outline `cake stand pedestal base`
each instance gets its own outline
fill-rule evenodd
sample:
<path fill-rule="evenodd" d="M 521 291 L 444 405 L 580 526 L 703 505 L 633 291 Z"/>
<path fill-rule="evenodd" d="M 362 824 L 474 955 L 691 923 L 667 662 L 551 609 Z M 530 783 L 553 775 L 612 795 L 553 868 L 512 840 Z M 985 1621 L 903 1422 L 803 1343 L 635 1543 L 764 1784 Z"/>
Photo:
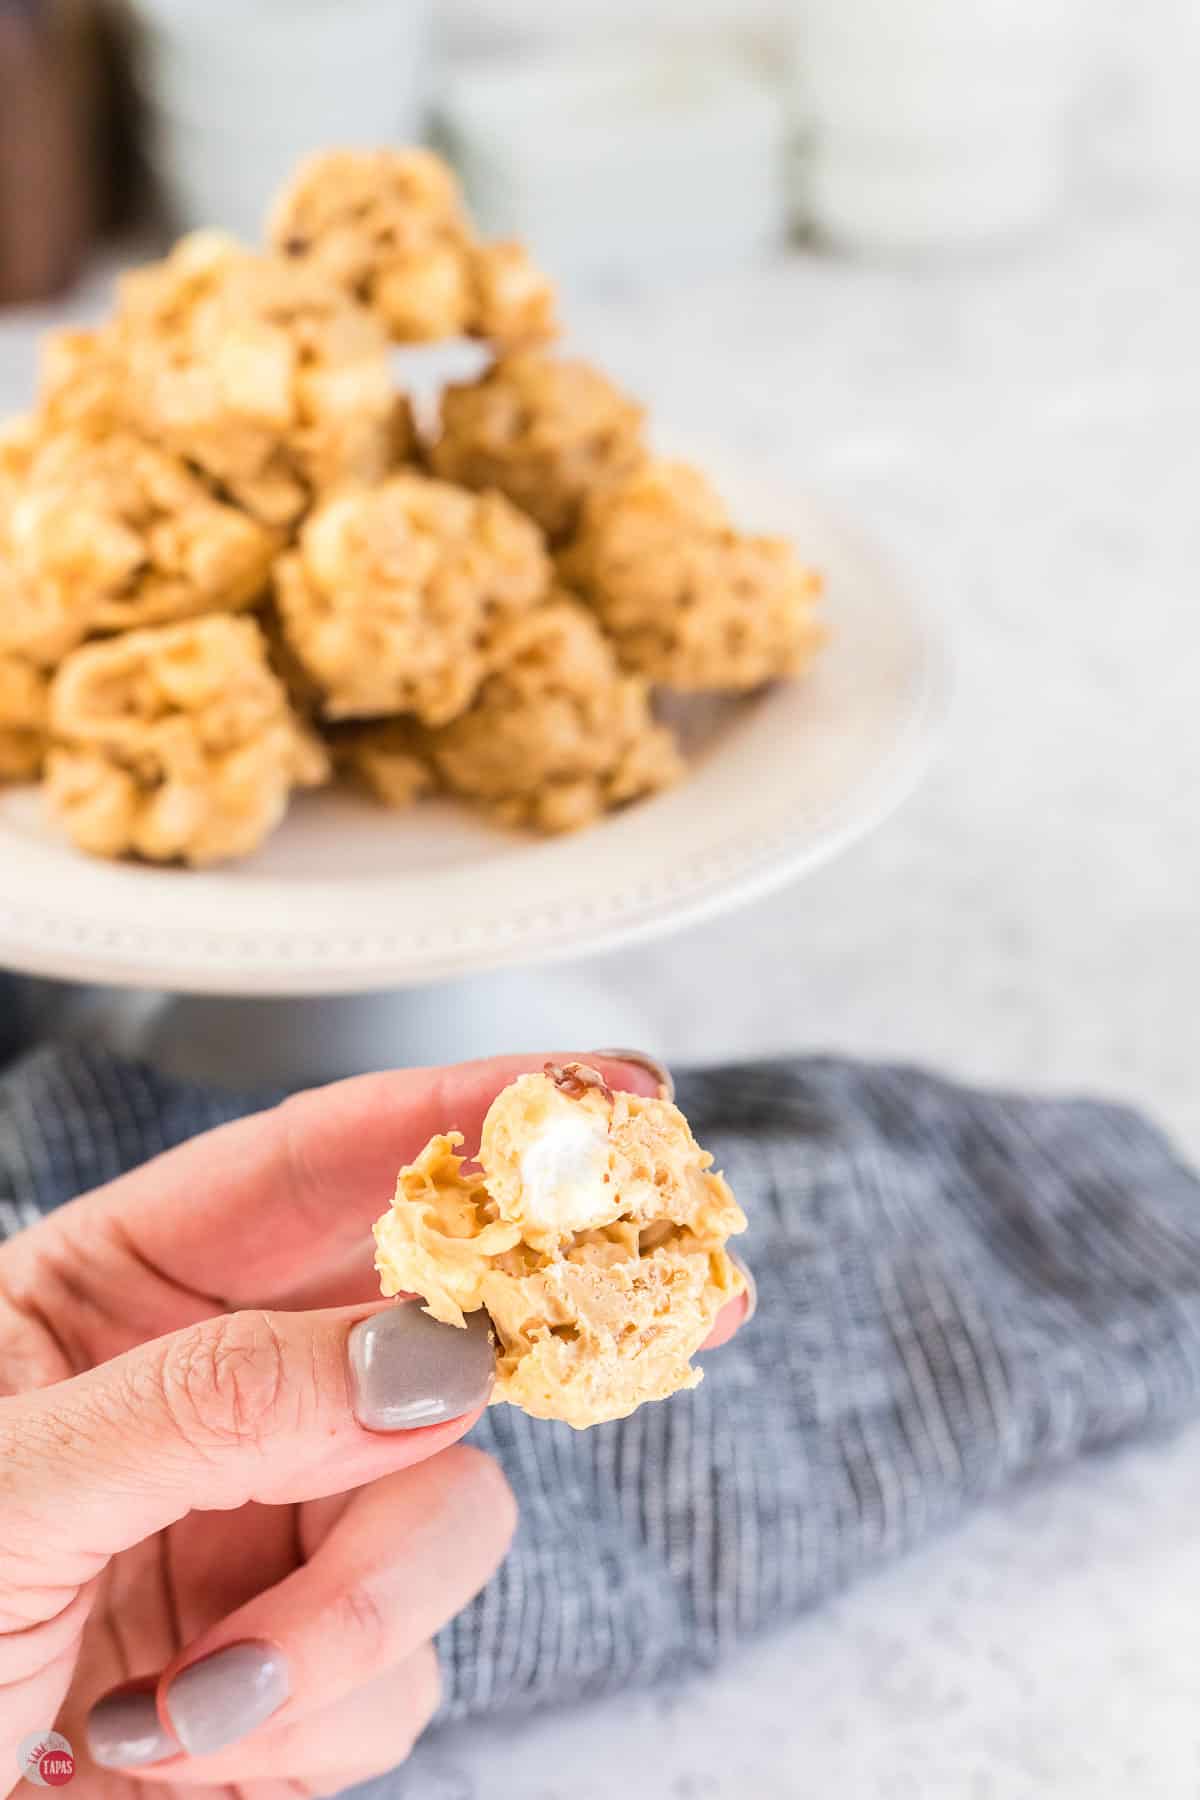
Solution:
<path fill-rule="evenodd" d="M 655 1049 L 656 1031 L 637 1003 L 589 970 L 554 968 L 499 970 L 458 981 L 377 994 L 278 999 L 184 996 L 92 990 L 74 1010 L 74 1033 L 152 1063 L 168 1074 L 233 1088 L 261 1086 L 307 1086 L 380 1068 L 444 1064 L 504 1053 L 577 1051 L 610 1046 Z"/>

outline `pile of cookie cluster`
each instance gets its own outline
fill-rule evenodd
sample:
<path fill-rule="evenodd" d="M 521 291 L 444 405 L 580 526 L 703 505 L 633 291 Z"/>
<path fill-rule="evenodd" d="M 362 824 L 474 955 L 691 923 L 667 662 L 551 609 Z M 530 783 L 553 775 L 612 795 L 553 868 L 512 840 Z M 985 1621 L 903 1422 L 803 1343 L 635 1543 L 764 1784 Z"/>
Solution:
<path fill-rule="evenodd" d="M 816 579 L 784 541 L 740 534 L 702 475 L 649 454 L 641 409 L 593 367 L 545 351 L 555 328 L 553 289 L 519 246 L 478 240 L 448 169 L 427 151 L 321 154 L 302 167 L 275 207 L 265 253 L 207 231 L 185 237 L 163 261 L 127 274 L 108 322 L 48 339 L 36 409 L 0 433 L 0 780 L 43 779 L 52 808 L 76 844 L 95 854 L 203 864 L 249 852 L 281 821 L 292 790 L 345 774 L 396 806 L 435 786 L 463 796 L 506 822 L 552 832 L 579 827 L 678 778 L 682 762 L 672 734 L 651 714 L 651 688 L 743 690 L 802 669 L 817 646 Z M 478 337 L 493 355 L 480 378 L 446 389 L 436 423 L 422 433 L 392 374 L 388 343 Z"/>

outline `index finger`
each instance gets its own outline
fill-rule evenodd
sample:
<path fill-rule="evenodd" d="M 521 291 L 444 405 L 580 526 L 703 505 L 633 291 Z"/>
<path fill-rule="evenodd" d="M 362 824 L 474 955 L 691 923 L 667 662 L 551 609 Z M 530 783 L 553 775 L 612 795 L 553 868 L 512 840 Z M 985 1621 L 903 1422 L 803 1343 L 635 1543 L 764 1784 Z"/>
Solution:
<path fill-rule="evenodd" d="M 547 1056 L 498 1058 L 441 1068 L 401 1070 L 356 1077 L 304 1093 L 191 1140 L 57 1213 L 52 1220 L 85 1236 L 95 1228 L 115 1234 L 150 1271 L 204 1298 L 235 1307 L 293 1288 L 364 1240 L 371 1224 L 390 1202 L 399 1168 L 414 1159 L 432 1135 L 454 1129 L 463 1133 L 469 1151 L 476 1147 L 485 1113 L 499 1090 L 521 1073 L 540 1070 Z M 654 1093 L 655 1078 L 639 1064 L 590 1055 L 613 1085 L 635 1092 Z"/>

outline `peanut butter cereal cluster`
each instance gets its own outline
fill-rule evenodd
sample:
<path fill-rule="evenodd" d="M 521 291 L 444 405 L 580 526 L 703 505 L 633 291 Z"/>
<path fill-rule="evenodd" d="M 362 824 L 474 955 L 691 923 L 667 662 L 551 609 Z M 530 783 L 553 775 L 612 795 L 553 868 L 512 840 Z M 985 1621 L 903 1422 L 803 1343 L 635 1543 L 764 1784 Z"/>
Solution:
<path fill-rule="evenodd" d="M 252 254 L 218 232 L 199 232 L 183 239 L 163 262 L 130 272 L 121 282 L 117 314 L 111 324 L 91 334 L 74 332 L 52 349 L 44 364 L 43 401 L 52 414 L 67 415 L 81 407 L 106 419 L 117 413 L 134 428 L 192 462 L 244 509 L 271 526 L 288 526 L 299 518 L 314 496 L 347 484 L 372 482 L 412 449 L 412 428 L 407 403 L 394 392 L 384 332 L 378 320 L 315 269 L 269 255 Z"/>
<path fill-rule="evenodd" d="M 448 386 L 442 398 L 440 434 L 429 452 L 436 473 L 475 489 L 495 487 L 538 521 L 552 542 L 561 542 L 575 529 L 582 500 L 597 486 L 630 470 L 643 456 L 643 409 L 585 361 L 560 359 L 532 350 L 504 356 L 475 381 Z"/>
<path fill-rule="evenodd" d="M 533 606 L 546 591 L 551 568 L 537 527 L 498 493 L 477 495 L 416 473 L 400 473 L 372 490 L 337 497 L 319 508 L 302 529 L 297 550 L 280 559 L 276 573 L 278 609 L 287 643 L 323 696 L 322 711 L 331 720 L 409 711 L 427 725 L 444 724 L 466 709 L 494 660 L 496 635 L 504 620 Z"/>
<path fill-rule="evenodd" d="M 473 705 L 460 717 L 427 736 L 428 754 L 449 789 L 480 803 L 503 822 L 553 833 L 584 827 L 614 808 L 662 789 L 681 777 L 682 762 L 671 733 L 652 719 L 645 682 L 622 671 L 611 646 L 586 607 L 561 591 L 550 603 L 510 622 L 498 636 L 495 648 L 496 671 L 486 679 Z"/>
<path fill-rule="evenodd" d="M 728 1237 L 745 1229 L 744 1214 L 674 1103 L 612 1091 L 597 1072 L 582 1064 L 547 1065 L 545 1074 L 524 1075 L 500 1092 L 485 1118 L 475 1168 L 464 1164 L 461 1134 L 435 1135 L 413 1164 L 400 1170 L 393 1207 L 375 1224 L 376 1262 L 384 1295 L 416 1293 L 434 1318 L 462 1329 L 468 1315 L 484 1307 L 493 1329 L 497 1360 L 492 1402 L 510 1402 L 537 1418 L 564 1420 L 577 1429 L 626 1416 L 642 1404 L 697 1385 L 702 1375 L 690 1360 L 708 1337 L 721 1307 L 745 1288 L 744 1278 L 725 1250 Z"/>
<path fill-rule="evenodd" d="M 684 464 L 648 461 L 622 480 L 593 492 L 585 502 L 579 531 L 560 560 L 561 575 L 591 603 L 627 665 L 654 680 L 680 690 L 749 689 L 777 677 L 798 674 L 807 666 L 823 638 L 815 611 L 821 585 L 819 575 L 801 563 L 790 543 L 782 538 L 744 535 L 734 528 L 720 499 L 702 475 Z"/>
<path fill-rule="evenodd" d="M 814 611 L 819 582 L 783 540 L 742 534 L 698 472 L 652 458 L 641 406 L 591 363 L 545 352 L 556 330 L 554 290 L 520 245 L 480 238 L 448 166 L 427 150 L 328 151 L 303 163 L 272 211 L 267 248 L 247 247 L 216 231 L 193 231 L 161 260 L 123 276 L 109 318 L 48 337 L 34 412 L 0 429 L 0 782 L 38 779 L 74 843 L 96 855 L 201 864 L 250 852 L 278 824 L 294 791 L 337 774 L 393 809 L 441 790 L 511 828 L 566 833 L 659 792 L 686 772 L 673 732 L 654 715 L 660 689 L 742 690 L 804 669 L 821 638 Z M 393 367 L 401 345 L 457 336 L 487 343 L 492 360 L 478 377 L 448 386 L 422 429 Z"/>
<path fill-rule="evenodd" d="M 285 256 L 317 268 L 379 314 L 396 341 L 419 342 L 470 334 L 503 345 L 543 339 L 555 332 L 553 288 L 517 243 L 480 243 L 465 212 L 456 180 L 447 165 L 427 150 L 325 151 L 304 163 L 275 206 L 269 228 L 272 243 Z"/>
<path fill-rule="evenodd" d="M 23 781 L 37 777 L 43 762 L 47 738 L 49 681 L 46 673 L 20 658 L 0 652 L 0 782 Z"/>
<path fill-rule="evenodd" d="M 292 787 L 318 784 L 328 776 L 327 754 L 291 712 L 283 689 L 269 668 L 262 633 L 251 619 L 214 615 L 185 624 L 135 631 L 77 650 L 61 665 L 50 690 L 49 800 L 75 843 L 96 854 L 113 858 L 131 853 L 153 861 L 179 860 L 198 866 L 249 853 L 274 829 L 283 815 Z"/>
<path fill-rule="evenodd" d="M 248 606 L 266 593 L 279 539 L 255 520 L 219 500 L 181 459 L 122 429 L 103 435 L 92 429 L 67 428 L 52 434 L 25 433 L 19 479 L 13 468 L 17 452 L 11 448 L 8 481 L 0 480 L 0 649 L 50 667 L 88 636 Z"/>

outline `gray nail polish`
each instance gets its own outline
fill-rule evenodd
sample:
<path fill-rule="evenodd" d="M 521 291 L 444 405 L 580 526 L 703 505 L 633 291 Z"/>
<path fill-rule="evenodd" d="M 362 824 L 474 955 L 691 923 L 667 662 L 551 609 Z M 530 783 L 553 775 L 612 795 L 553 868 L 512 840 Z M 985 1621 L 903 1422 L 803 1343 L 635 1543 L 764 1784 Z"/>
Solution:
<path fill-rule="evenodd" d="M 279 1649 L 269 1644 L 245 1643 L 228 1646 L 187 1667 L 173 1679 L 166 1692 L 165 1704 L 172 1726 L 183 1748 L 193 1757 L 211 1754 L 247 1736 L 282 1706 L 290 1694 L 290 1678 L 286 1660 Z"/>
<path fill-rule="evenodd" d="M 118 1769 L 151 1765 L 178 1753 L 181 1745 L 160 1722 L 153 1692 L 112 1693 L 96 1703 L 87 1717 L 86 1733 L 91 1758 L 102 1767 Z"/>
<path fill-rule="evenodd" d="M 742 1323 L 743 1327 L 748 1323 L 756 1311 L 758 1302 L 758 1293 L 756 1281 L 751 1269 L 739 1252 L 727 1245 L 727 1253 L 732 1261 L 742 1274 L 746 1283 L 747 1309 Z"/>
<path fill-rule="evenodd" d="M 633 1049 L 617 1048 L 595 1049 L 588 1054 L 596 1057 L 629 1063 L 646 1070 L 659 1084 L 659 1097 L 671 1101 L 675 1099 L 675 1084 L 670 1071 L 662 1062 L 645 1052 Z"/>
<path fill-rule="evenodd" d="M 349 1335 L 348 1349 L 355 1415 L 363 1426 L 375 1431 L 403 1431 L 456 1418 L 480 1405 L 487 1397 L 494 1382 L 495 1360 L 491 1324 L 483 1310 L 467 1315 L 466 1330 L 432 1319 L 416 1301 L 400 1302 L 354 1326 Z"/>

